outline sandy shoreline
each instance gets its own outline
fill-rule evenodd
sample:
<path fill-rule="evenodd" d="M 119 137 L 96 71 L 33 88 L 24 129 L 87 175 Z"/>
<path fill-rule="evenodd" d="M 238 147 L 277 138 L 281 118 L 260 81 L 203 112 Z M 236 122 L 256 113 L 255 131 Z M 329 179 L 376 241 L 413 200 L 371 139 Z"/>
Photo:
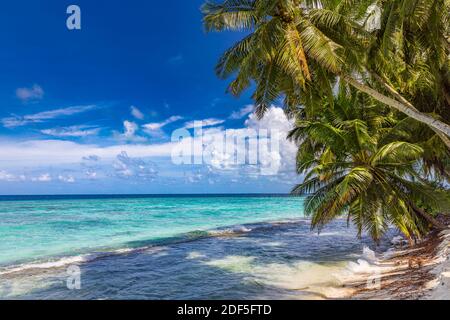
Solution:
<path fill-rule="evenodd" d="M 450 300 L 450 222 L 447 219 L 446 223 L 449 227 L 441 231 L 432 233 L 420 243 L 412 247 L 398 245 L 379 257 L 373 257 L 372 261 L 365 262 L 360 260 L 356 266 L 358 270 L 345 280 L 343 287 L 349 289 L 349 295 L 344 298 L 349 299 L 365 300 L 369 299 L 384 300 L 388 299 L 411 300 L 423 299 L 440 300 Z"/>

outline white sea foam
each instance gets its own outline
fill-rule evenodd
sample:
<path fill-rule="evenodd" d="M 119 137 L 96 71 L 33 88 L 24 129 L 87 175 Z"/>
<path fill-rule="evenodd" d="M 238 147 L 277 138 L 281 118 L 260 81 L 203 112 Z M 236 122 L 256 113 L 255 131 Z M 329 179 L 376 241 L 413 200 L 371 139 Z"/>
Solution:
<path fill-rule="evenodd" d="M 187 256 L 187 259 L 193 260 L 194 259 L 199 259 L 204 258 L 207 256 L 201 253 L 196 251 L 191 251 L 193 252 L 189 252 Z"/>
<path fill-rule="evenodd" d="M 358 259 L 356 263 L 352 261 L 348 262 L 347 268 L 351 273 L 358 274 L 362 274 L 370 273 L 374 272 L 377 267 L 372 265 L 368 262 L 367 261 L 362 259 Z"/>
<path fill-rule="evenodd" d="M 88 256 L 80 255 L 81 256 L 65 257 L 58 260 L 43 262 L 31 263 L 23 264 L 11 267 L 6 268 L 0 271 L 0 275 L 4 275 L 34 269 L 44 269 L 57 268 L 73 264 L 79 264 L 90 260 Z"/>
<path fill-rule="evenodd" d="M 162 247 L 157 248 L 147 247 L 140 247 L 138 248 L 124 248 L 111 251 L 103 252 L 93 253 L 82 255 L 63 257 L 58 259 L 46 261 L 38 262 L 34 262 L 26 263 L 18 265 L 10 266 L 0 270 L 0 276 L 9 274 L 22 272 L 27 270 L 46 269 L 54 269 L 64 267 L 70 265 L 75 265 L 93 261 L 100 258 L 115 255 L 125 254 L 140 251 L 147 250 L 151 250 L 155 252 L 159 251 L 163 249 Z"/>
<path fill-rule="evenodd" d="M 69 256 L 47 261 L 33 262 L 10 266 L 0 269 L 0 275 L 4 275 L 21 272 L 28 270 L 39 269 L 48 269 L 59 268 L 73 264 L 79 264 L 89 262 L 104 257 L 112 255 L 123 254 L 146 250 L 147 251 L 151 250 L 154 254 L 158 252 L 164 247 L 160 245 L 156 246 L 151 245 L 137 248 L 123 248 L 110 251 L 73 256 Z M 237 234 L 248 233 L 256 229 L 261 228 L 273 227 L 273 223 L 259 223 L 251 226 L 251 228 L 245 225 L 238 225 L 223 229 L 219 229 L 207 231 L 207 234 L 212 237 Z M 293 219 L 288 221 L 278 222 L 275 223 L 294 223 Z M 168 239 L 168 245 L 170 242 Z"/>
<path fill-rule="evenodd" d="M 300 260 L 289 263 L 263 263 L 253 256 L 239 256 L 231 255 L 223 258 L 204 261 L 205 264 L 230 272 L 244 274 L 246 282 L 255 283 L 259 285 L 278 288 L 277 294 L 276 298 L 297 299 L 316 299 L 326 297 L 337 297 L 344 296 L 347 289 L 341 287 L 341 280 L 335 275 L 341 272 L 344 266 L 342 263 L 337 263 L 321 264 L 310 261 L 304 261 Z"/>
<path fill-rule="evenodd" d="M 243 225 L 238 225 L 228 228 L 220 229 L 216 230 L 212 230 L 208 232 L 210 235 L 215 236 L 225 235 L 230 234 L 234 234 L 247 233 L 252 231 L 253 229 Z"/>
<path fill-rule="evenodd" d="M 364 245 L 362 257 L 366 260 L 370 262 L 371 263 L 376 263 L 378 262 L 378 258 L 376 257 L 375 252 L 368 247 Z"/>
<path fill-rule="evenodd" d="M 379 260 L 376 255 L 375 252 L 366 246 L 364 246 L 363 251 L 359 258 L 358 258 L 356 262 L 352 261 L 348 262 L 345 269 L 342 273 L 345 277 L 350 277 L 354 275 L 361 274 L 370 274 L 379 271 Z"/>

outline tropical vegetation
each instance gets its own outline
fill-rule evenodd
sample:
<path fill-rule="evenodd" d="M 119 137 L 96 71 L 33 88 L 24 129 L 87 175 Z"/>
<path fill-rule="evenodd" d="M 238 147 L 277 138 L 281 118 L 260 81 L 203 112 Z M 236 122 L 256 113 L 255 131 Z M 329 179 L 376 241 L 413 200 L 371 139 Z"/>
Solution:
<path fill-rule="evenodd" d="M 305 211 L 312 216 L 312 227 L 319 229 L 336 217 L 345 216 L 357 227 L 360 236 L 365 229 L 377 242 L 392 224 L 410 239 L 416 239 L 427 233 L 431 227 L 440 228 L 444 226 L 423 209 L 423 204 L 427 204 L 427 211 L 433 213 L 448 209 L 448 196 L 445 191 L 432 184 L 426 179 L 421 164 L 429 141 L 425 139 L 417 139 L 416 133 L 409 126 L 405 126 L 405 119 L 400 119 L 388 109 L 383 110 L 372 101 L 356 92 L 340 92 L 334 100 L 332 105 L 327 101 L 323 101 L 323 107 L 315 116 L 308 119 L 299 119 L 288 137 L 298 142 L 300 146 L 297 158 L 299 173 L 306 173 L 304 182 L 294 188 L 293 192 L 297 194 L 308 194 Z"/>
<path fill-rule="evenodd" d="M 262 117 L 269 106 L 281 100 L 288 116 L 294 118 L 295 126 L 289 137 L 298 143 L 299 148 L 297 160 L 298 172 L 305 174 L 305 182 L 294 188 L 293 193 L 309 194 L 305 210 L 312 215 L 312 227 L 319 229 L 334 218 L 345 215 L 362 231 L 366 229 L 375 240 L 379 240 L 390 224 L 394 225 L 410 239 L 419 238 L 433 228 L 443 227 L 434 217 L 436 212 L 444 212 L 448 209 L 449 196 L 448 187 L 450 172 L 450 2 L 446 0 L 225 0 L 221 2 L 207 2 L 202 6 L 206 31 L 237 31 L 243 38 L 226 51 L 217 63 L 216 72 L 220 78 L 233 78 L 228 91 L 237 96 L 245 90 L 252 89 L 257 116 Z"/>

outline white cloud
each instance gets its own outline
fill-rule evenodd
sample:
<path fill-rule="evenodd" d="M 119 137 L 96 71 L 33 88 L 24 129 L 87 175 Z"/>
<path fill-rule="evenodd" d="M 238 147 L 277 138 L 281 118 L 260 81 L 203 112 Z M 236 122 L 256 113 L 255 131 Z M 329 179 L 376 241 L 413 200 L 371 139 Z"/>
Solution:
<path fill-rule="evenodd" d="M 65 175 L 59 175 L 58 178 L 59 181 L 67 183 L 73 183 L 75 182 L 75 178 L 71 175 L 63 176 Z"/>
<path fill-rule="evenodd" d="M 130 108 L 132 116 L 137 119 L 141 120 L 145 118 L 144 114 L 136 107 L 135 106 L 131 106 Z"/>
<path fill-rule="evenodd" d="M 252 105 L 248 105 L 244 107 L 237 111 L 235 111 L 230 115 L 229 119 L 241 119 L 250 113 L 254 110 L 254 106 Z"/>
<path fill-rule="evenodd" d="M 130 138 L 134 137 L 135 134 L 138 129 L 138 125 L 136 123 L 128 121 L 124 121 L 123 126 L 124 124 L 124 135 L 126 138 Z"/>
<path fill-rule="evenodd" d="M 257 129 L 255 130 L 264 129 L 276 131 L 280 134 L 279 145 L 279 151 L 270 153 L 268 155 L 277 159 L 279 159 L 280 163 L 279 176 L 281 175 L 288 182 L 298 178 L 295 168 L 296 166 L 296 156 L 298 149 L 295 143 L 286 139 L 289 132 L 293 127 L 293 120 L 289 120 L 286 116 L 282 108 L 272 106 L 267 111 L 264 117 L 259 120 L 255 114 L 250 114 L 249 118 L 246 120 L 245 124 L 248 128 Z"/>
<path fill-rule="evenodd" d="M 33 177 L 31 180 L 34 182 L 48 182 L 52 181 L 52 179 L 49 173 L 44 173 L 37 177 Z"/>
<path fill-rule="evenodd" d="M 2 165 L 5 169 L 18 166 L 25 166 L 29 167 L 66 165 L 77 164 L 84 158 L 94 155 L 106 161 L 113 159 L 118 154 L 125 150 L 130 156 L 137 157 L 170 157 L 172 148 L 176 144 L 171 142 L 159 144 L 121 144 L 103 147 L 97 145 L 76 143 L 71 141 L 53 140 L 29 140 L 31 141 L 20 142 L 8 141 L 10 142 L 0 141 L 0 158 Z"/>
<path fill-rule="evenodd" d="M 217 125 L 221 124 L 225 122 L 225 120 L 218 119 L 212 118 L 207 118 L 209 119 L 197 120 L 187 122 L 184 124 L 184 128 L 189 129 L 194 128 L 196 124 L 201 122 L 203 128 L 204 127 L 208 127 Z"/>
<path fill-rule="evenodd" d="M 156 131 L 161 129 L 165 126 L 169 124 L 180 120 L 184 118 L 180 116 L 172 116 L 167 119 L 161 122 L 157 122 L 145 124 L 143 126 L 146 130 L 147 131 Z"/>
<path fill-rule="evenodd" d="M 41 133 L 52 136 L 59 137 L 84 137 L 93 135 L 97 135 L 101 129 L 97 127 L 85 126 L 82 125 L 78 126 L 74 126 L 57 128 L 47 129 L 41 130 Z"/>
<path fill-rule="evenodd" d="M 130 178 L 146 180 L 152 180 L 157 177 L 158 172 L 157 168 L 155 164 L 151 162 L 147 162 L 141 159 L 137 158 L 130 158 L 127 153 L 127 152 L 123 151 L 117 155 L 117 159 L 113 164 L 117 177 L 121 178 L 130 179 Z"/>
<path fill-rule="evenodd" d="M 0 181 L 12 182 L 21 181 L 25 181 L 26 179 L 27 178 L 23 175 L 16 175 L 3 170 L 0 170 Z"/>
<path fill-rule="evenodd" d="M 7 172 L 3 170 L 0 170 L 0 181 L 15 181 L 15 177 L 14 175 Z"/>
<path fill-rule="evenodd" d="M 132 121 L 125 120 L 123 123 L 124 128 L 124 132 L 122 134 L 115 132 L 115 135 L 117 139 L 121 141 L 136 142 L 142 142 L 147 140 L 143 137 L 136 134 L 139 129 L 139 126 L 134 122 L 130 122 Z"/>
<path fill-rule="evenodd" d="M 105 165 L 111 168 L 111 164 L 115 163 L 114 175 L 139 179 L 143 177 L 151 178 L 157 171 L 151 164 L 146 162 L 148 158 L 170 160 L 174 148 L 179 146 L 179 142 L 153 143 L 120 144 L 109 146 L 102 146 L 91 144 L 82 144 L 71 141 L 51 140 L 34 140 L 22 142 L 0 140 L 0 158 L 2 169 L 14 172 L 21 168 L 39 168 L 39 170 L 50 170 L 45 168 L 71 168 L 81 165 L 81 174 L 91 179 L 98 179 L 110 176 L 105 169 Z M 286 118 L 282 108 L 270 107 L 263 119 L 259 120 L 253 114 L 248 117 L 244 127 L 232 130 L 233 134 L 245 136 L 248 130 L 269 129 L 280 132 L 279 149 L 264 154 L 260 159 L 260 163 L 253 165 L 235 165 L 234 156 L 230 150 L 223 152 L 223 144 L 219 145 L 220 139 L 214 141 L 215 137 L 223 136 L 225 132 L 223 128 L 216 127 L 203 130 L 207 139 L 201 142 L 199 137 L 186 139 L 186 144 L 196 140 L 197 147 L 193 150 L 196 155 L 206 152 L 212 152 L 211 170 L 219 176 L 228 175 L 241 181 L 240 176 L 244 177 L 257 178 L 261 175 L 260 167 L 276 161 L 278 172 L 273 178 L 289 183 L 298 178 L 295 169 L 295 161 L 297 149 L 295 144 L 284 139 L 292 126 L 292 122 Z M 137 127 L 130 122 L 124 132 L 130 137 L 136 134 Z M 211 179 L 211 173 L 201 172 L 188 179 L 199 179 L 201 173 L 205 179 Z M 3 180 L 12 178 L 5 173 L 2 173 Z M 171 171 L 175 168 L 170 166 L 167 170 Z"/>
<path fill-rule="evenodd" d="M 84 106 L 75 106 L 46 111 L 41 112 L 34 114 L 27 115 L 21 116 L 16 115 L 9 117 L 4 118 L 0 120 L 4 127 L 11 128 L 19 126 L 23 126 L 32 123 L 40 123 L 52 119 L 59 118 L 76 114 L 88 111 L 96 107 L 95 105 L 86 105 Z"/>
<path fill-rule="evenodd" d="M 97 179 L 97 172 L 93 170 L 89 169 L 85 171 L 85 173 L 87 177 L 89 180 L 93 180 Z"/>
<path fill-rule="evenodd" d="M 44 91 L 40 85 L 34 84 L 32 87 L 28 88 L 25 87 L 16 89 L 16 97 L 22 101 L 22 102 L 26 102 L 40 100 L 42 99 L 44 95 Z"/>
<path fill-rule="evenodd" d="M 204 130 L 204 139 L 201 143 L 194 144 L 194 154 L 202 153 L 208 157 L 210 165 L 218 172 L 223 172 L 235 173 L 242 176 L 247 176 L 256 178 L 262 175 L 277 176 L 282 176 L 287 183 L 297 178 L 295 171 L 295 161 L 297 150 L 296 144 L 286 139 L 288 132 L 292 129 L 293 123 L 286 116 L 282 108 L 270 107 L 263 119 L 259 120 L 252 113 L 245 122 L 245 128 L 229 129 L 226 131 L 227 137 L 235 137 L 237 141 L 248 141 L 248 143 L 242 143 L 235 145 L 231 148 L 224 148 L 224 139 L 225 131 L 221 128 L 213 128 Z M 246 155 L 244 162 L 237 163 L 236 154 Z M 254 149 L 249 150 L 250 142 L 252 142 Z M 253 161 L 248 160 L 252 155 Z M 187 139 L 186 143 L 191 143 Z M 276 146 L 271 144 L 276 142 Z M 255 144 L 259 145 L 258 149 Z M 264 150 L 260 149 L 265 146 Z"/>

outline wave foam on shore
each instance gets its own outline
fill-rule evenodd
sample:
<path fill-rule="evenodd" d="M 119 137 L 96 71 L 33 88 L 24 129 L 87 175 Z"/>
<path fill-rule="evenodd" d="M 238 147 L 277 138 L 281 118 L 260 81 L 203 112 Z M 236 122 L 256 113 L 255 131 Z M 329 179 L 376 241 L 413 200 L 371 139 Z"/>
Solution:
<path fill-rule="evenodd" d="M 180 236 L 154 241 L 142 241 L 134 247 L 128 247 L 108 250 L 71 256 L 67 256 L 51 258 L 47 260 L 35 261 L 28 262 L 7 266 L 0 269 L 0 276 L 26 271 L 48 269 L 62 268 L 74 264 L 80 264 L 111 256 L 143 251 L 161 251 L 165 245 L 180 243 L 197 240 L 210 237 L 221 237 L 238 236 L 247 233 L 252 232 L 269 230 L 282 225 L 305 223 L 304 219 L 286 219 L 277 221 L 238 225 L 210 230 L 205 231 L 201 230 L 194 231 L 178 235 Z"/>
<path fill-rule="evenodd" d="M 389 299 L 402 299 L 406 300 L 417 299 L 450 299 L 450 228 L 439 232 L 433 232 L 421 242 L 412 247 L 405 247 L 405 240 L 395 237 L 392 241 L 394 247 L 376 257 L 374 252 L 367 248 L 360 259 L 356 262 L 349 262 L 346 272 L 340 275 L 345 287 L 350 288 L 351 295 L 339 298 L 364 299 L 374 299 L 378 300 Z"/>

